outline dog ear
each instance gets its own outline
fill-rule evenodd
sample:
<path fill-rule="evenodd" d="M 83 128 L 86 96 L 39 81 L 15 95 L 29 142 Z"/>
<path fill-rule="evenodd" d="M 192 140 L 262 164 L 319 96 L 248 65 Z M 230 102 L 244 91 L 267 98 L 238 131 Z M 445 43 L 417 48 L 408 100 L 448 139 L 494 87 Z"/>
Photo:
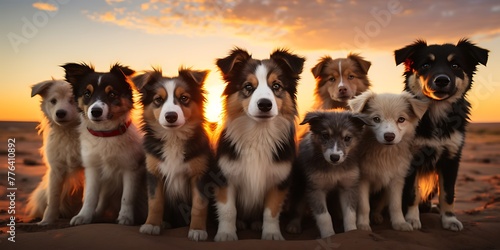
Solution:
<path fill-rule="evenodd" d="M 290 75 L 294 78 L 299 78 L 299 76 L 302 72 L 304 63 L 305 62 L 305 58 L 294 54 L 292 54 L 286 49 L 277 49 L 270 55 L 270 59 L 274 61 L 283 69 L 284 69 L 292 74 Z"/>
<path fill-rule="evenodd" d="M 147 71 L 143 74 L 141 74 L 132 78 L 132 81 L 135 86 L 139 91 L 144 92 L 152 84 L 158 81 L 162 77 L 162 73 L 161 69 L 153 68 L 153 70 L 151 71 Z"/>
<path fill-rule="evenodd" d="M 321 58 L 320 58 L 318 62 L 311 70 L 312 74 L 313 74 L 314 78 L 318 78 L 320 75 L 323 69 L 323 68 L 327 63 L 332 61 L 332 58 L 329 56 L 325 56 Z"/>
<path fill-rule="evenodd" d="M 350 118 L 351 122 L 359 129 L 363 129 L 361 128 L 365 125 L 370 125 L 368 121 L 366 116 L 360 113 L 355 113 L 357 114 L 352 114 L 352 116 Z"/>
<path fill-rule="evenodd" d="M 473 43 L 471 43 L 468 39 L 464 38 L 457 43 L 457 47 L 461 49 L 461 50 L 466 53 L 463 54 L 469 55 L 472 60 L 470 60 L 475 62 L 474 65 L 480 64 L 485 65 L 487 64 L 489 50 L 484 49 L 477 46 Z"/>
<path fill-rule="evenodd" d="M 118 63 L 115 64 L 110 67 L 110 73 L 114 74 L 114 75 L 124 79 L 129 76 L 133 75 L 135 72 L 135 71 L 129 68 Z"/>
<path fill-rule="evenodd" d="M 353 112 L 358 113 L 362 113 L 367 107 L 367 105 L 370 99 L 374 97 L 376 94 L 373 92 L 369 90 L 368 90 L 353 98 L 348 101 L 348 105 Z"/>
<path fill-rule="evenodd" d="M 369 69 L 371 65 L 371 62 L 366 60 L 358 54 L 356 53 L 351 53 L 346 57 L 356 62 L 361 70 L 362 70 L 363 74 L 367 74 Z"/>
<path fill-rule="evenodd" d="M 429 106 L 429 102 L 427 101 L 422 100 L 418 99 L 412 94 L 408 92 L 404 91 L 403 90 L 402 95 L 406 96 L 407 99 L 410 105 L 411 110 L 415 115 L 418 119 L 421 119 L 427 110 Z"/>
<path fill-rule="evenodd" d="M 68 63 L 64 65 L 60 65 L 65 69 L 65 77 L 67 81 L 75 85 L 78 81 L 80 79 L 87 74 L 95 72 L 93 67 L 92 65 L 88 65 L 84 63 L 79 64 L 75 63 Z"/>
<path fill-rule="evenodd" d="M 310 112 L 306 113 L 306 114 L 303 121 L 300 124 L 300 125 L 309 124 L 311 125 L 320 121 L 325 118 L 325 116 L 324 112 L 316 111 L 314 112 Z"/>
<path fill-rule="evenodd" d="M 423 48 L 427 47 L 427 45 L 426 41 L 419 39 L 414 42 L 414 43 L 403 48 L 399 49 L 394 52 L 395 57 L 396 65 L 398 65 L 404 62 L 408 72 L 410 65 L 411 67 L 411 63 L 409 60 L 412 55 L 417 51 Z"/>
<path fill-rule="evenodd" d="M 190 83 L 194 83 L 196 85 L 203 86 L 205 80 L 209 72 L 209 70 L 200 71 L 183 68 L 180 68 L 178 72 L 180 77 L 181 77 L 185 80 Z"/>
<path fill-rule="evenodd" d="M 224 58 L 221 58 L 216 60 L 216 64 L 221 71 L 223 75 L 224 76 L 228 74 L 233 70 L 236 64 L 240 63 L 245 62 L 250 59 L 251 59 L 251 56 L 247 51 L 237 47 L 235 47 L 230 53 L 230 55 Z"/>
<path fill-rule="evenodd" d="M 32 86 L 31 97 L 35 97 L 33 96 L 38 95 L 44 96 L 47 93 L 45 93 L 49 87 L 53 85 L 54 81 L 55 80 L 48 80 L 36 84 Z"/>

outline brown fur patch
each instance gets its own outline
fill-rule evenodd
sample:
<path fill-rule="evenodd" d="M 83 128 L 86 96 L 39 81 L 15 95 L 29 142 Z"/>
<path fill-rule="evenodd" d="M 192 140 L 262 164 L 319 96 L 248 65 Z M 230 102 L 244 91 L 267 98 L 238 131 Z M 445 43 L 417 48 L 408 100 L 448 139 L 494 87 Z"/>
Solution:
<path fill-rule="evenodd" d="M 192 199 L 191 220 L 190 225 L 190 229 L 202 230 L 206 230 L 206 225 L 208 206 L 208 200 L 203 197 L 200 193 L 198 187 L 197 189 L 197 184 L 198 178 L 192 178 L 191 181 Z"/>
<path fill-rule="evenodd" d="M 164 183 L 161 177 L 157 175 L 155 175 L 157 179 L 157 185 L 155 188 L 155 193 L 156 195 L 154 197 L 148 196 L 148 214 L 146 222 L 146 224 L 149 224 L 157 226 L 161 225 L 163 220 L 163 214 L 165 201 L 164 188 Z"/>
<path fill-rule="evenodd" d="M 265 202 L 265 207 L 269 209 L 270 209 L 272 217 L 275 217 L 279 215 L 281 211 L 282 207 L 283 204 L 288 192 L 288 189 L 282 190 L 281 190 L 276 187 L 274 187 L 270 189 L 266 195 Z"/>
<path fill-rule="evenodd" d="M 227 195 L 228 191 L 228 189 L 225 185 L 224 187 L 217 187 L 215 190 L 215 195 L 216 201 L 221 203 L 226 204 L 226 203 L 228 199 Z"/>
<path fill-rule="evenodd" d="M 161 161 L 156 157 L 148 153 L 146 153 L 146 167 L 147 171 L 155 175 L 159 175 L 158 170 L 158 166 Z"/>

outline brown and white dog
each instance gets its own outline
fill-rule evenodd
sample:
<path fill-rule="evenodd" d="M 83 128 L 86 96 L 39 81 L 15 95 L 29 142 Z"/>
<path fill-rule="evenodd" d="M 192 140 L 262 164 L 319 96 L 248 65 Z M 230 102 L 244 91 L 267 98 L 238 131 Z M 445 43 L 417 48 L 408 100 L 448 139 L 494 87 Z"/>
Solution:
<path fill-rule="evenodd" d="M 93 67 L 86 64 L 69 63 L 62 66 L 66 73 L 66 80 L 72 84 L 76 102 L 80 112 L 81 124 L 79 128 L 82 159 L 85 172 L 85 187 L 83 205 L 79 213 L 71 219 L 70 225 L 78 225 L 91 223 L 94 218 L 102 215 L 115 205 L 120 208 L 117 220 L 119 224 L 131 225 L 140 220 L 139 216 L 142 204 L 146 205 L 145 200 L 141 203 L 142 195 L 145 174 L 144 159 L 144 152 L 141 145 L 141 136 L 137 128 L 131 121 L 131 112 L 133 108 L 132 87 L 129 82 L 128 76 L 132 75 L 134 71 L 119 64 L 112 65 L 109 72 L 95 72 Z"/>
<path fill-rule="evenodd" d="M 145 135 L 143 145 L 146 152 L 147 177 L 149 208 L 148 218 L 145 224 L 141 226 L 140 232 L 146 234 L 159 235 L 163 220 L 165 207 L 178 211 L 187 207 L 191 217 L 188 236 L 192 241 L 207 240 L 206 224 L 207 220 L 208 198 L 202 191 L 202 183 L 204 174 L 208 171 L 209 165 L 213 158 L 208 136 L 205 126 L 206 120 L 204 115 L 205 93 L 203 87 L 208 71 L 199 71 L 181 68 L 177 77 L 163 77 L 161 71 L 156 69 L 135 77 L 133 81 L 142 94 L 141 101 L 143 105 L 143 131 Z M 165 218 L 169 223 L 176 218 Z M 184 226 L 188 222 L 189 218 L 185 218 Z"/>
<path fill-rule="evenodd" d="M 365 60 L 358 54 L 351 53 L 345 58 L 339 58 L 333 59 L 329 56 L 325 56 L 311 69 L 312 73 L 316 80 L 315 94 L 316 98 L 314 106 L 315 109 L 347 109 L 347 101 L 367 90 L 371 85 L 367 75 L 371 62 Z"/>
<path fill-rule="evenodd" d="M 39 94 L 42 98 L 41 103 L 41 108 L 44 115 L 42 121 L 38 127 L 43 134 L 43 146 L 41 150 L 44 162 L 48 168 L 41 182 L 30 196 L 27 206 L 27 211 L 30 216 L 35 218 L 39 217 L 43 219 L 37 224 L 45 225 L 54 223 L 59 217 L 70 218 L 76 214 L 82 205 L 82 198 L 84 185 L 83 170 L 81 157 L 78 127 L 80 123 L 79 116 L 73 95 L 71 84 L 63 80 L 55 80 L 53 79 L 33 85 L 31 95 L 33 97 Z"/>
<path fill-rule="evenodd" d="M 279 223 L 281 208 L 287 194 L 288 182 L 296 153 L 295 136 L 295 119 L 297 115 L 296 90 L 305 59 L 282 49 L 275 50 L 268 59 L 261 60 L 253 59 L 247 51 L 235 47 L 228 56 L 215 61 L 227 86 L 223 92 L 225 117 L 220 136 L 217 143 L 216 162 L 227 182 L 216 191 L 215 197 L 219 223 L 215 241 L 237 240 L 237 218 L 240 219 L 239 229 L 246 227 L 246 222 L 253 222 L 252 229 L 262 229 L 262 239 L 275 240 L 283 240 Z"/>

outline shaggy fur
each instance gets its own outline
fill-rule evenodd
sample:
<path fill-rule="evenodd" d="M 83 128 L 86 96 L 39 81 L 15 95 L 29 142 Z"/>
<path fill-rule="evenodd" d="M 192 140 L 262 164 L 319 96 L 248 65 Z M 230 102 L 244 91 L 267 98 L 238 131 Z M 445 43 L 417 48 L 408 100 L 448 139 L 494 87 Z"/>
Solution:
<path fill-rule="evenodd" d="M 293 233 L 300 233 L 304 205 L 300 203 L 307 201 L 311 209 L 322 238 L 328 237 L 335 234 L 332 223 L 332 219 L 327 208 L 327 198 L 329 193 L 335 190 L 339 190 L 341 207 L 344 220 L 344 231 L 356 230 L 356 213 L 358 197 L 357 186 L 359 178 L 358 153 L 358 147 L 362 142 L 363 120 L 346 111 L 347 112 L 313 112 L 307 113 L 302 124 L 310 124 L 310 131 L 304 136 L 299 145 L 299 153 L 293 171 L 293 186 L 290 195 L 292 201 L 299 201 L 296 203 L 292 202 L 291 207 L 296 210 L 296 215 L 287 226 L 287 231 Z"/>
<path fill-rule="evenodd" d="M 339 58 L 333 59 L 328 56 L 321 58 L 317 64 L 311 69 L 312 73 L 316 80 L 315 96 L 316 96 L 314 107 L 316 109 L 347 109 L 347 101 L 367 90 L 371 85 L 367 75 L 371 62 L 364 60 L 365 59 L 357 54 L 350 53 L 346 58 Z"/>
<path fill-rule="evenodd" d="M 378 94 L 368 91 L 349 101 L 349 105 L 353 111 L 360 114 L 367 124 L 363 138 L 363 146 L 360 153 L 360 169 L 359 198 L 357 224 L 358 229 L 365 230 L 371 230 L 369 217 L 370 211 L 369 197 L 371 193 L 383 191 L 383 195 L 389 205 L 389 212 L 393 229 L 403 231 L 411 231 L 415 228 L 420 228 L 419 222 L 413 221 L 405 221 L 401 206 L 404 183 L 412 156 L 411 148 L 415 133 L 415 129 L 420 119 L 426 110 L 427 103 L 417 99 L 406 91 L 400 94 Z M 376 222 L 380 222 L 382 218 L 380 214 L 385 202 L 380 202 L 381 206 L 374 210 L 374 217 Z"/>
<path fill-rule="evenodd" d="M 66 72 L 66 79 L 72 84 L 75 98 L 80 112 L 81 124 L 79 128 L 80 136 L 82 159 L 85 170 L 85 191 L 83 205 L 79 213 L 71 219 L 70 225 L 78 225 L 90 223 L 94 217 L 98 217 L 104 214 L 108 208 L 112 209 L 115 205 L 120 209 L 117 220 L 119 224 L 131 225 L 142 220 L 142 213 L 145 196 L 143 186 L 145 174 L 144 159 L 144 153 L 141 144 L 141 137 L 135 125 L 131 123 L 130 113 L 133 107 L 132 90 L 127 78 L 135 71 L 115 63 L 107 73 L 95 72 L 93 67 L 85 64 L 68 63 L 62 66 Z M 117 133 L 108 137 L 98 136 L 94 134 L 111 134 L 112 130 Z M 138 213 L 134 214 L 135 209 Z"/>
<path fill-rule="evenodd" d="M 207 239 L 206 225 L 207 219 L 208 197 L 203 193 L 202 184 L 203 176 L 208 170 L 213 157 L 210 147 L 208 136 L 205 130 L 205 122 L 204 109 L 205 99 L 203 85 L 209 71 L 199 71 L 187 69 L 179 69 L 179 76 L 173 77 L 163 77 L 161 70 L 156 69 L 135 77 L 133 81 L 142 94 L 141 101 L 143 105 L 143 130 L 145 134 L 143 145 L 146 153 L 149 213 L 145 224 L 141 226 L 140 232 L 146 234 L 159 235 L 166 205 L 174 210 L 187 209 L 182 215 L 190 214 L 188 238 L 195 241 Z M 177 218 L 165 217 L 169 223 Z M 185 218 L 184 225 L 189 223 L 189 218 Z"/>
<path fill-rule="evenodd" d="M 217 60 L 217 64 L 227 85 L 223 93 L 224 97 L 225 118 L 217 144 L 216 155 L 217 163 L 227 181 L 216 193 L 216 206 L 218 213 L 219 226 L 214 240 L 218 241 L 237 240 L 236 227 L 237 216 L 240 220 L 239 228 L 245 228 L 248 221 L 253 221 L 252 228 L 262 230 L 262 239 L 283 240 L 279 225 L 279 216 L 287 191 L 287 182 L 290 175 L 292 163 L 295 157 L 295 118 L 297 114 L 296 103 L 296 86 L 303 68 L 304 59 L 285 50 L 275 50 L 268 59 L 260 60 L 254 59 L 244 49 L 236 48 L 228 56 Z"/>
<path fill-rule="evenodd" d="M 31 95 L 33 97 L 39 94 L 42 98 L 41 103 L 41 108 L 44 116 L 38 130 L 43 134 L 43 145 L 41 149 L 42 156 L 45 164 L 48 168 L 41 182 L 28 198 L 27 211 L 30 217 L 38 218 L 42 218 L 38 225 L 45 225 L 54 223 L 59 217 L 70 218 L 76 214 L 82 205 L 83 185 L 83 171 L 80 153 L 80 143 L 78 137 L 79 116 L 73 97 L 73 91 L 71 85 L 67 81 L 53 79 L 33 85 Z"/>
<path fill-rule="evenodd" d="M 478 64 L 486 65 L 488 58 L 488 50 L 478 47 L 466 39 L 462 39 L 457 44 L 429 45 L 424 41 L 420 40 L 401 49 L 395 51 L 396 64 L 405 63 L 405 90 L 411 92 L 419 98 L 430 102 L 429 108 L 423 117 L 417 129 L 415 143 L 419 150 L 414 154 L 411 166 L 412 170 L 406 181 L 405 190 L 405 205 L 409 206 L 406 217 L 419 222 L 419 205 L 421 198 L 427 201 L 425 206 L 430 207 L 430 197 L 439 185 L 439 204 L 443 228 L 455 231 L 463 230 L 463 225 L 456 217 L 454 211 L 455 184 L 457 177 L 462 150 L 464 143 L 466 128 L 469 119 L 470 105 L 466 98 L 467 92 L 471 89 L 473 76 Z"/>

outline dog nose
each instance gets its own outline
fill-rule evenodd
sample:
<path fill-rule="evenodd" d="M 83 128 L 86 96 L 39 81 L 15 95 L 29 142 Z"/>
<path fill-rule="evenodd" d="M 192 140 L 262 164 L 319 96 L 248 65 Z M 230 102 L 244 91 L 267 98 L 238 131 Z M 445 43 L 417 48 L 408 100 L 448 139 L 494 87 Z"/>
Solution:
<path fill-rule="evenodd" d="M 260 111 L 265 112 L 269 112 L 272 108 L 272 102 L 268 99 L 260 99 L 259 101 L 258 99 L 257 105 Z"/>
<path fill-rule="evenodd" d="M 57 110 L 56 113 L 56 117 L 61 119 L 65 117 L 67 113 L 65 110 Z"/>
<path fill-rule="evenodd" d="M 103 109 L 98 107 L 96 107 L 91 110 L 91 115 L 96 118 L 101 117 L 103 113 Z"/>
<path fill-rule="evenodd" d="M 338 87 L 340 88 L 338 89 L 340 94 L 346 94 L 347 90 L 347 88 L 343 86 L 340 86 L 342 87 Z"/>
<path fill-rule="evenodd" d="M 388 142 L 392 142 L 395 138 L 395 134 L 393 133 L 385 133 L 384 135 L 384 139 Z"/>
<path fill-rule="evenodd" d="M 434 84 L 439 88 L 443 88 L 447 86 L 451 81 L 451 79 L 446 75 L 438 75 L 434 80 Z"/>
<path fill-rule="evenodd" d="M 178 114 L 175 112 L 167 112 L 165 116 L 166 121 L 169 123 L 174 123 L 176 122 L 178 118 Z"/>
<path fill-rule="evenodd" d="M 336 154 L 331 154 L 330 157 L 331 162 L 334 163 L 338 162 L 340 159 L 340 155 Z"/>

